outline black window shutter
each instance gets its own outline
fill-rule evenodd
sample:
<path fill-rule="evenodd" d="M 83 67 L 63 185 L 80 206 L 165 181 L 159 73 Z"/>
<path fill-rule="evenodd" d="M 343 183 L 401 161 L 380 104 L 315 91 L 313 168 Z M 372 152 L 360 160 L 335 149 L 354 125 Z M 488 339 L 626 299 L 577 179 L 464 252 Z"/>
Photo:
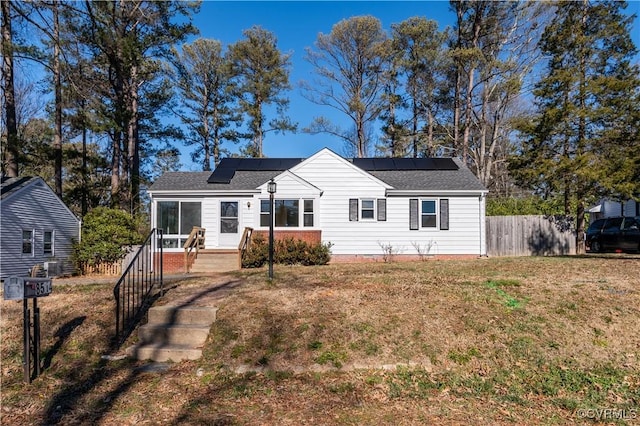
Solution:
<path fill-rule="evenodd" d="M 447 199 L 440 199 L 440 229 L 443 230 L 448 230 L 449 228 L 449 200 Z"/>
<path fill-rule="evenodd" d="M 418 203 L 418 199 L 410 199 L 409 202 L 409 214 L 410 230 L 418 230 L 419 228 L 419 220 Z"/>
<path fill-rule="evenodd" d="M 349 221 L 358 221 L 358 199 L 349 199 Z"/>
<path fill-rule="evenodd" d="M 386 221 L 386 199 L 378 199 L 377 202 L 377 220 L 380 221 Z"/>

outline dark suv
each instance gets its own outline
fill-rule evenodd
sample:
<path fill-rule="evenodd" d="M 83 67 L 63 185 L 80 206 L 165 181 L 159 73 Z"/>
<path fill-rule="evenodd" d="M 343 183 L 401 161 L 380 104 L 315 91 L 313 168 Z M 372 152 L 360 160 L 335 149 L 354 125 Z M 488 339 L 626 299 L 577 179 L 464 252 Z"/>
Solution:
<path fill-rule="evenodd" d="M 640 216 L 634 217 L 613 217 L 595 220 L 586 231 L 586 244 L 591 252 L 599 252 L 609 250 L 614 251 L 618 250 L 623 251 L 640 251 Z"/>

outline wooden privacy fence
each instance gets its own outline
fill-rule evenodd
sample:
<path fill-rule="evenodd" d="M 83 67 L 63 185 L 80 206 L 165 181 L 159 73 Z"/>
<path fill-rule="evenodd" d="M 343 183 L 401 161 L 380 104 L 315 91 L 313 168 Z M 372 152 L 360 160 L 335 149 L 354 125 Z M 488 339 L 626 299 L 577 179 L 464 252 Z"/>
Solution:
<path fill-rule="evenodd" d="M 131 262 L 140 246 L 133 246 L 128 249 L 128 252 L 122 260 L 111 263 L 112 262 L 105 262 L 94 265 L 81 265 L 81 271 L 82 275 L 94 275 L 117 276 L 121 275 L 123 270 L 125 270 Z"/>
<path fill-rule="evenodd" d="M 486 216 L 486 225 L 487 253 L 490 256 L 546 256 L 576 254 L 575 232 L 570 220 L 560 216 L 524 215 L 522 216 Z"/>

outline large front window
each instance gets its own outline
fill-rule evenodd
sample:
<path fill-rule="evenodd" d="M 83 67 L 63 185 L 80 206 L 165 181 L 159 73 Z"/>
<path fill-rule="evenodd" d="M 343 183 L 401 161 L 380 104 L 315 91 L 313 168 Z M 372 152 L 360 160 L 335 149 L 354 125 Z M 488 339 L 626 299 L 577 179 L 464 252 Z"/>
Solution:
<path fill-rule="evenodd" d="M 283 199 L 276 199 L 274 202 L 275 227 L 300 227 L 301 222 L 304 227 L 312 227 L 314 222 L 313 217 L 313 200 Z M 260 209 L 260 225 L 263 227 L 269 227 L 269 199 L 261 200 Z M 302 200 L 303 211 L 299 208 Z"/>
<path fill-rule="evenodd" d="M 163 242 L 165 248 L 174 248 L 181 247 L 188 237 L 194 226 L 201 227 L 201 202 L 162 201 L 157 203 L 157 227 L 163 230 L 164 237 Z"/>

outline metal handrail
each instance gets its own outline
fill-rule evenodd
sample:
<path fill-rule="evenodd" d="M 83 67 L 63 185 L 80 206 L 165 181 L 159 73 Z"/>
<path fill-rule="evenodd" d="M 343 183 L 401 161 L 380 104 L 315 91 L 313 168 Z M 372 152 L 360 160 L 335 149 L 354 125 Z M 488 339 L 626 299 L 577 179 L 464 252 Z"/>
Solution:
<path fill-rule="evenodd" d="M 139 248 L 114 287 L 113 291 L 116 304 L 116 319 L 115 338 L 117 343 L 122 343 L 129 335 L 148 307 L 152 298 L 152 291 L 159 288 L 160 295 L 164 292 L 163 283 L 163 230 L 154 228 Z"/>

